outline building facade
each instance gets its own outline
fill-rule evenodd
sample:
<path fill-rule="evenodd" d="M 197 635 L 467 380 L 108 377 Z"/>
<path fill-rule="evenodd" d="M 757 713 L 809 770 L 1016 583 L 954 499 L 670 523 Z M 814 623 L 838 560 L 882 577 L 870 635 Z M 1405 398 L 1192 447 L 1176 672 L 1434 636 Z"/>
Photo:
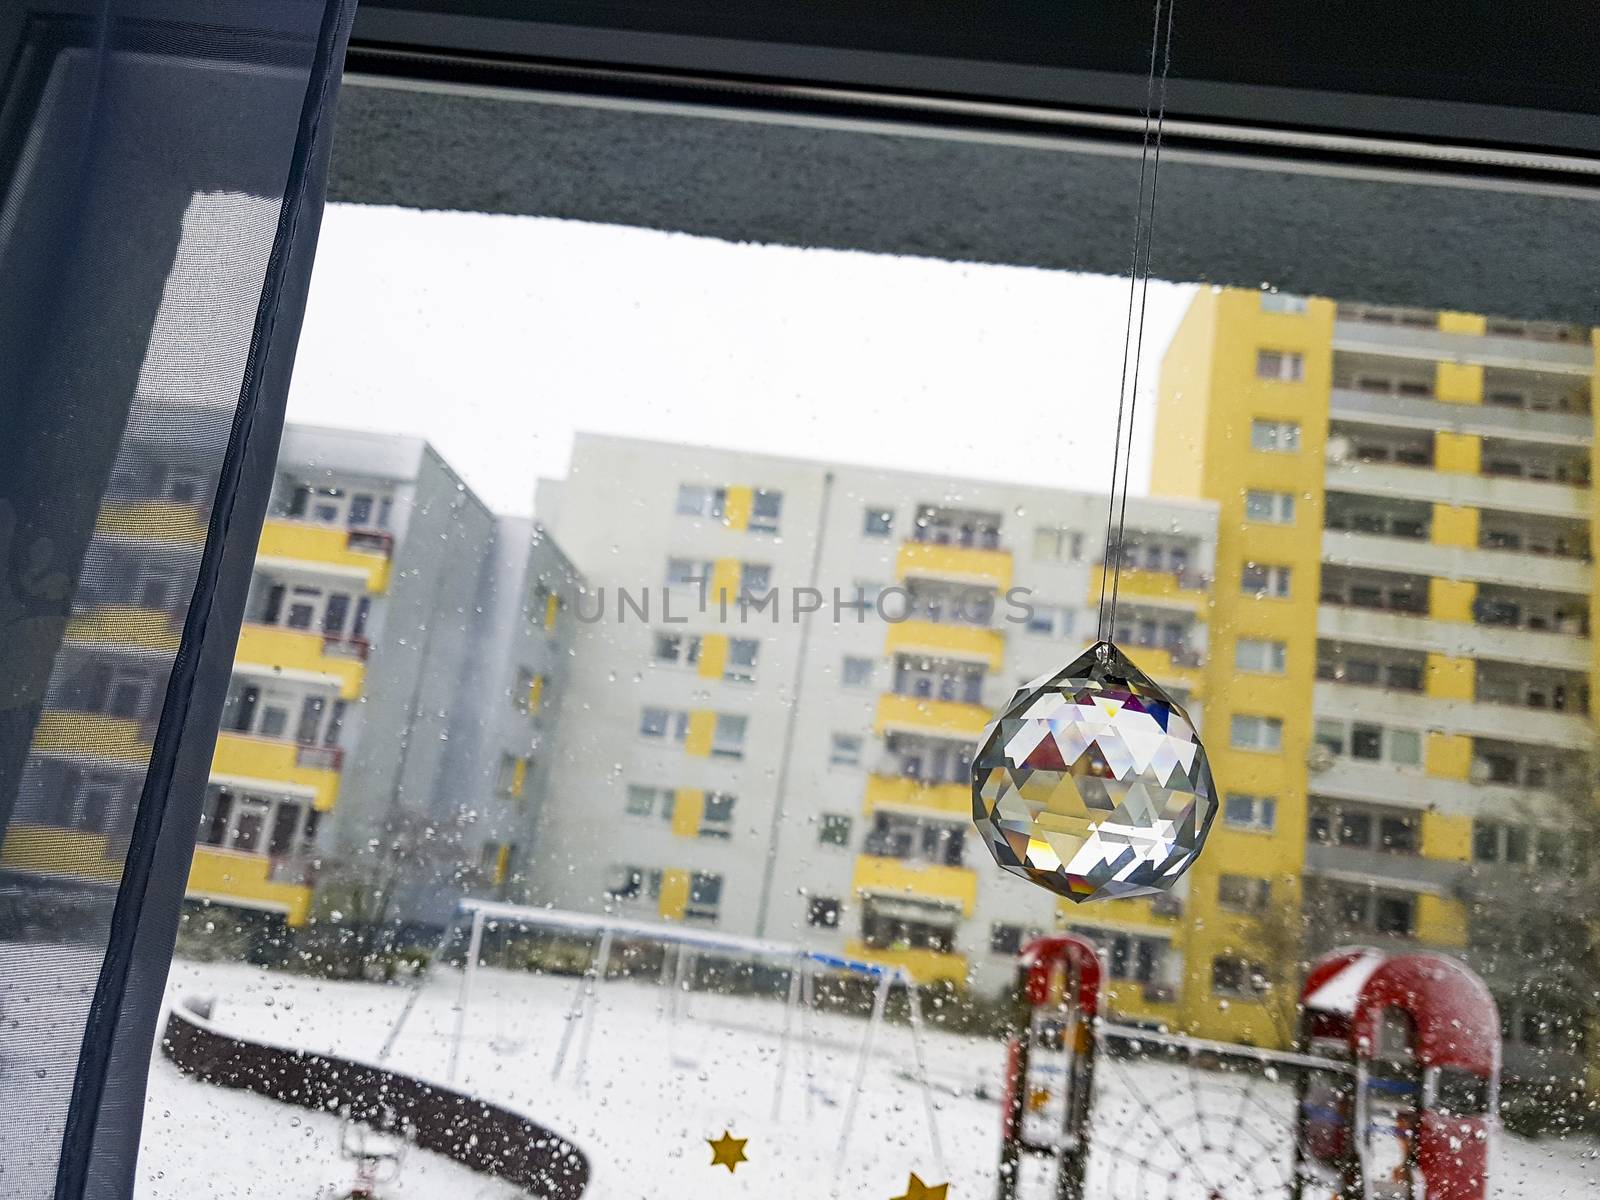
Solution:
<path fill-rule="evenodd" d="M 274 914 L 293 928 L 308 920 L 316 891 L 387 890 L 394 908 L 380 916 L 433 925 L 460 893 L 502 895 L 532 834 L 543 771 L 531 769 L 540 738 L 546 734 L 565 659 L 559 612 L 570 609 L 576 579 L 559 554 L 526 523 L 495 517 L 427 443 L 413 438 L 292 426 L 286 430 L 227 697 L 189 885 L 191 898 Z"/>
<path fill-rule="evenodd" d="M 1192 871 L 1185 933 L 1186 966 L 1175 1023 L 1204 1036 L 1282 1045 L 1295 993 L 1289 980 L 1273 978 L 1303 923 L 1308 953 L 1347 942 L 1435 947 L 1465 956 L 1486 975 L 1502 1006 L 1508 1070 L 1581 1074 L 1580 1048 L 1552 1034 L 1561 1016 L 1526 986 L 1542 957 L 1535 928 L 1521 953 L 1485 952 L 1477 925 L 1527 870 L 1572 877 L 1559 798 L 1588 788 L 1594 675 L 1591 463 L 1596 346 L 1589 328 L 1210 289 L 1195 297 L 1163 362 L 1152 491 L 1215 502 L 1220 517 L 1206 687 L 1207 747 L 1227 797 L 1211 846 Z"/>
<path fill-rule="evenodd" d="M 919 978 L 994 988 L 1009 977 L 1020 940 L 1057 922 L 1055 897 L 993 868 L 971 827 L 970 760 L 983 724 L 1020 684 L 1065 664 L 1094 639 L 1106 497 L 580 434 L 566 481 L 542 483 L 536 510 L 587 576 L 577 621 L 576 663 L 552 774 L 536 887 L 554 905 L 690 921 L 908 967 Z M 1203 715 L 1209 581 L 1217 527 L 1213 503 L 1132 501 L 1128 513 L 1130 567 L 1122 576 L 1121 639 L 1142 666 Z M 1076 913 L 1123 947 L 1114 971 L 1140 999 L 1175 990 L 1184 970 L 1174 935 L 1181 903 L 1104 906 Z M 616 480 L 628 480 L 627 503 L 617 502 Z"/>

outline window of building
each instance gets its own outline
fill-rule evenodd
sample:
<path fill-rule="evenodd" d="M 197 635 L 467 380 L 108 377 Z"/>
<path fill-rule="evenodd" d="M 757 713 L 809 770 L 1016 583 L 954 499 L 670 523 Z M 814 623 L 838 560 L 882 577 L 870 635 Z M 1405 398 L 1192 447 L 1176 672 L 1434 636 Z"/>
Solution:
<path fill-rule="evenodd" d="M 666 583 L 670 586 L 691 585 L 704 587 L 708 585 L 714 569 L 714 563 L 709 560 L 669 557 L 666 566 Z"/>
<path fill-rule="evenodd" d="M 1410 935 L 1414 928 L 1415 899 L 1409 895 L 1389 894 L 1380 893 L 1374 897 L 1373 912 L 1373 927 L 1376 932 L 1404 936 Z"/>
<path fill-rule="evenodd" d="M 604 893 L 613 900 L 636 900 L 643 894 L 646 872 L 643 867 L 629 864 L 613 864 L 607 869 L 604 886 Z"/>
<path fill-rule="evenodd" d="M 842 907 L 839 899 L 827 897 L 811 897 L 808 902 L 807 911 L 807 924 L 812 927 L 833 929 L 839 927 Z"/>
<path fill-rule="evenodd" d="M 1087 938 L 1101 950 L 1106 966 L 1107 973 L 1112 979 L 1133 981 L 1145 985 L 1155 985 L 1160 981 L 1169 946 L 1167 939 L 1114 932 L 1103 928 L 1072 926 L 1071 932 Z"/>
<path fill-rule="evenodd" d="M 1280 641 L 1246 638 L 1239 638 L 1235 645 L 1235 669 L 1248 672 L 1266 674 L 1283 674 L 1286 669 L 1286 644 Z"/>
<path fill-rule="evenodd" d="M 1230 793 L 1225 798 L 1223 818 L 1225 824 L 1236 829 L 1264 831 L 1270 831 L 1275 827 L 1276 801 L 1274 797 Z"/>
<path fill-rule="evenodd" d="M 1343 931 L 1377 933 L 1398 936 L 1410 936 L 1415 930 L 1415 897 L 1410 893 L 1380 890 L 1355 884 L 1324 884 L 1319 891 L 1322 904 L 1328 911 L 1329 918 L 1336 921 Z"/>
<path fill-rule="evenodd" d="M 1266 968 L 1261 964 L 1232 956 L 1219 956 L 1213 959 L 1211 985 L 1213 994 L 1221 997 L 1244 999 L 1258 999 L 1270 991 L 1270 978 Z"/>
<path fill-rule="evenodd" d="M 728 714 L 716 714 L 711 751 L 712 756 L 730 758 L 742 758 L 748 721 L 744 716 Z"/>
<path fill-rule="evenodd" d="M 1242 568 L 1241 583 L 1242 594 L 1259 597 L 1287 598 L 1290 592 L 1290 568 L 1285 565 L 1272 565 L 1246 562 Z"/>
<path fill-rule="evenodd" d="M 743 563 L 740 570 L 740 594 L 757 598 L 764 597 L 771 589 L 772 568 L 769 564 Z"/>
<path fill-rule="evenodd" d="M 1030 603 L 1024 626 L 1028 633 L 1040 636 L 1053 637 L 1070 637 L 1074 627 L 1075 610 L 1069 607 L 1035 604 Z"/>
<path fill-rule="evenodd" d="M 892 532 L 894 513 L 892 509 L 876 507 L 868 507 L 864 513 L 863 534 L 869 537 L 890 537 Z"/>
<path fill-rule="evenodd" d="M 630 816 L 649 817 L 655 815 L 658 795 L 663 794 L 662 789 L 640 785 L 629 785 L 626 790 L 625 813 Z M 669 798 L 671 793 L 665 793 Z"/>
<path fill-rule="evenodd" d="M 1038 929 L 1030 929 L 1018 924 L 1002 923 L 991 924 L 989 943 L 990 952 L 999 955 L 1014 956 L 1018 954 L 1026 943 L 1039 935 Z"/>
<path fill-rule="evenodd" d="M 713 923 L 719 918 L 723 887 L 723 877 L 717 873 L 695 872 L 691 875 L 688 900 L 684 913 L 686 919 Z"/>
<path fill-rule="evenodd" d="M 1301 382 L 1304 376 L 1304 357 L 1300 352 L 1271 350 L 1258 350 L 1256 365 L 1256 375 L 1258 379 L 1287 382 Z"/>
<path fill-rule="evenodd" d="M 727 658 L 723 677 L 730 682 L 754 682 L 756 678 L 756 669 L 760 646 L 760 642 L 755 639 L 729 638 Z"/>
<path fill-rule="evenodd" d="M 1280 718 L 1240 714 L 1235 714 L 1231 723 L 1231 745 L 1237 749 L 1277 752 L 1282 748 L 1282 722 Z"/>
<path fill-rule="evenodd" d="M 750 532 L 779 533 L 783 496 L 781 492 L 773 490 L 756 488 L 752 498 L 752 509 L 748 527 Z"/>
<path fill-rule="evenodd" d="M 1420 837 L 1420 818 L 1410 811 L 1368 807 L 1353 803 L 1313 798 L 1310 804 L 1308 823 L 1308 840 L 1316 843 L 1410 855 L 1418 853 Z"/>
<path fill-rule="evenodd" d="M 1314 740 L 1336 756 L 1346 756 L 1367 761 L 1381 761 L 1400 766 L 1414 767 L 1421 764 L 1422 750 L 1421 736 L 1417 731 L 1384 727 L 1368 722 L 1349 722 L 1331 719 L 1319 719 L 1314 726 Z"/>
<path fill-rule="evenodd" d="M 875 661 L 870 658 L 851 656 L 845 656 L 842 661 L 841 672 L 841 686 L 855 689 L 871 687 L 875 670 Z"/>
<path fill-rule="evenodd" d="M 830 759 L 830 766 L 858 768 L 861 763 L 864 739 L 858 735 L 843 733 L 834 733 L 831 738 Z"/>
<path fill-rule="evenodd" d="M 1527 827 L 1512 823 L 1480 819 L 1473 822 L 1473 857 L 1475 862 L 1490 864 L 1499 863 L 1519 866 L 1528 864 L 1530 860 L 1531 838 Z"/>
<path fill-rule="evenodd" d="M 726 515 L 726 488 L 684 484 L 678 488 L 676 511 L 679 515 L 720 519 Z"/>
<path fill-rule="evenodd" d="M 647 738 L 666 739 L 683 742 L 686 738 L 690 714 L 684 711 L 646 706 L 641 711 L 640 735 Z"/>
<path fill-rule="evenodd" d="M 1260 292 L 1260 311 L 1297 315 L 1306 313 L 1308 306 L 1308 299 L 1304 296 L 1269 290 Z"/>
<path fill-rule="evenodd" d="M 1260 913 L 1268 908 L 1271 898 L 1271 881 L 1247 876 L 1224 874 L 1218 880 L 1218 903 L 1222 908 L 1241 913 Z"/>
<path fill-rule="evenodd" d="M 1282 453 L 1297 452 L 1300 448 L 1301 427 L 1298 422 L 1257 418 L 1252 421 L 1251 432 L 1252 449 L 1256 451 Z"/>
<path fill-rule="evenodd" d="M 852 817 L 846 814 L 825 813 L 820 816 L 818 844 L 846 847 L 850 844 L 850 840 L 853 822 Z"/>
<path fill-rule="evenodd" d="M 1034 530 L 1033 555 L 1036 559 L 1055 562 L 1081 562 L 1083 545 L 1083 534 L 1079 531 L 1067 528 L 1053 527 L 1039 527 Z"/>
<path fill-rule="evenodd" d="M 1245 508 L 1246 521 L 1285 525 L 1293 523 L 1295 514 L 1295 499 L 1293 494 L 1253 489 L 1246 491 Z"/>
<path fill-rule="evenodd" d="M 702 647 L 702 639 L 699 635 L 656 632 L 654 636 L 653 660 L 656 664 L 692 667 L 698 663 Z"/>
<path fill-rule="evenodd" d="M 733 828 L 733 816 L 737 798 L 728 792 L 707 791 L 704 797 L 701 821 L 698 833 L 701 838 L 731 839 Z"/>

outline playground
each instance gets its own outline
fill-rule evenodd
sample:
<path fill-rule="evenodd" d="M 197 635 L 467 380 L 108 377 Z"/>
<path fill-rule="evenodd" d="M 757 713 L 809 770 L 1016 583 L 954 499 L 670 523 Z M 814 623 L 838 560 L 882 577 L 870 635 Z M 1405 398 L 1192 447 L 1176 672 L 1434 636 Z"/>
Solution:
<path fill-rule="evenodd" d="M 997 1195 L 1008 1049 L 1002 1042 L 821 1011 L 771 998 L 676 989 L 670 969 L 659 978 L 595 980 L 479 967 L 469 982 L 460 968 L 441 968 L 408 987 L 322 981 L 243 966 L 177 962 L 169 996 L 213 996 L 215 1024 L 238 1036 L 372 1062 L 384 1057 L 390 1068 L 455 1086 L 523 1111 L 579 1144 L 594 1167 L 587 1196 L 608 1200 L 637 1197 L 645 1180 L 651 1196 L 902 1196 L 912 1171 L 928 1183 L 948 1183 L 952 1198 Z M 1154 1039 L 1108 1045 L 1096 1063 L 1082 1194 L 1093 1200 L 1248 1200 L 1291 1196 L 1298 1077 L 1293 1070 L 1182 1058 Z M 145 1200 L 182 1194 L 159 1185 L 164 1170 L 180 1176 L 192 1142 L 177 1127 L 184 1119 L 224 1123 L 258 1155 L 276 1149 L 300 1164 L 337 1169 L 338 1121 L 185 1080 L 157 1059 L 140 1195 Z M 1588 1140 L 1530 1142 L 1494 1131 L 1488 1197 L 1528 1200 L 1591 1194 L 1600 1175 L 1600 1151 Z M 382 1196 L 503 1197 L 513 1191 L 419 1151 Z M 1062 1083 L 1073 1068 L 1042 1047 L 1031 1063 L 1025 1137 L 1040 1144 L 1062 1125 Z M 1018 1200 L 1055 1196 L 1055 1166 L 1042 1155 L 1022 1153 L 1015 1168 Z M 745 1160 L 734 1173 L 711 1167 L 706 1141 L 726 1131 L 746 1141 Z M 1304 1200 L 1332 1193 L 1305 1188 Z"/>

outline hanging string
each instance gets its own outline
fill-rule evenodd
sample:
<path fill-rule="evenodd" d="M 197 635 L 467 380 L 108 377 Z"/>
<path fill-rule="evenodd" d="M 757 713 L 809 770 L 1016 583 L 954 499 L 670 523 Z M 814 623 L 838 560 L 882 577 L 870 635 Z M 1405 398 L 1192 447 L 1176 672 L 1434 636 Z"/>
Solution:
<path fill-rule="evenodd" d="M 1175 0 L 1166 0 L 1163 26 L 1163 0 L 1155 0 L 1151 47 L 1144 112 L 1138 190 L 1131 251 L 1128 299 L 1115 438 L 1097 626 L 1097 640 L 1114 641 L 1123 553 L 1127 499 L 1153 239 Z M 1149 213 L 1146 221 L 1145 202 L 1147 171 L 1149 182 Z M 1107 605 L 1108 578 L 1110 601 Z"/>

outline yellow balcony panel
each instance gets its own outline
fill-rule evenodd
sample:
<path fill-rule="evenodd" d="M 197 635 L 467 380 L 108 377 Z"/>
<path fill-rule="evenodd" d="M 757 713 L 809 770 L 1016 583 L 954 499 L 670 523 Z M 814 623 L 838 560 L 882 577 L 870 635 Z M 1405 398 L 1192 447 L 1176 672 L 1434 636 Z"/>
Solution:
<path fill-rule="evenodd" d="M 235 657 L 236 663 L 243 667 L 259 667 L 275 672 L 298 672 L 327 678 L 337 683 L 342 699 L 355 699 L 361 695 L 365 670 L 365 642 L 329 641 L 321 633 L 257 624 L 245 624 L 241 630 Z"/>
<path fill-rule="evenodd" d="M 945 783 L 931 784 L 915 779 L 873 774 L 867 777 L 863 810 L 869 814 L 881 806 L 912 809 L 952 816 L 968 816 L 972 809 L 971 791 L 966 783 Z"/>
<path fill-rule="evenodd" d="M 202 545 L 207 538 L 207 526 L 196 506 L 168 501 L 141 501 L 137 502 L 110 502 L 103 504 L 97 516 L 96 531 L 102 534 L 145 541 Z"/>
<path fill-rule="evenodd" d="M 959 986 L 966 983 L 968 971 L 967 960 L 964 955 L 923 948 L 872 948 L 858 938 L 847 941 L 844 953 L 847 958 L 906 970 L 919 985 L 946 981 Z"/>
<path fill-rule="evenodd" d="M 152 730 L 140 721 L 97 714 L 59 710 L 46 710 L 41 716 L 34 732 L 33 750 L 44 753 L 122 760 L 138 763 L 147 762 L 151 750 Z"/>
<path fill-rule="evenodd" d="M 389 583 L 390 556 L 386 541 L 374 535 L 363 535 L 343 528 L 285 520 L 269 520 L 264 525 L 257 551 L 258 561 L 320 565 L 363 577 L 368 591 L 377 593 L 386 591 Z"/>
<path fill-rule="evenodd" d="M 990 717 L 988 710 L 978 705 L 891 694 L 880 696 L 873 730 L 880 735 L 889 731 L 899 730 L 963 738 L 977 738 Z"/>
<path fill-rule="evenodd" d="M 129 606 L 101 606 L 71 618 L 67 626 L 65 637 L 68 642 L 110 647 L 121 647 L 167 653 L 176 653 L 182 634 L 165 611 Z"/>
<path fill-rule="evenodd" d="M 340 756 L 337 750 L 322 747 L 304 746 L 290 741 L 225 732 L 218 736 L 211 772 L 214 777 L 260 781 L 268 790 L 274 782 L 309 795 L 317 812 L 334 808 L 338 793 Z"/>
<path fill-rule="evenodd" d="M 970 917 L 974 911 L 977 889 L 977 873 L 966 868 L 903 861 L 898 859 L 863 855 L 856 859 L 852 888 L 856 894 L 876 893 L 936 900 L 960 907 L 964 916 Z"/>
<path fill-rule="evenodd" d="M 305 923 L 310 910 L 312 889 L 302 884 L 275 881 L 271 877 L 272 860 L 264 856 L 201 846 L 196 848 L 187 887 L 188 896 L 253 909 L 285 913 L 288 926 L 299 926 Z"/>
<path fill-rule="evenodd" d="M 1119 603 L 1135 602 L 1140 604 L 1177 608 L 1202 614 L 1206 611 L 1209 592 L 1204 580 L 1197 576 L 1133 567 L 1124 567 L 1117 588 Z M 1099 607 L 1101 585 L 1101 570 L 1098 564 L 1090 571 L 1086 605 Z M 1106 588 L 1108 596 L 1112 587 L 1112 577 L 1107 573 Z"/>
<path fill-rule="evenodd" d="M 106 835 L 35 824 L 13 824 L 8 829 L 0 849 L 0 867 L 42 875 L 62 876 L 108 883 L 119 882 L 122 862 L 108 853 L 108 839 Z"/>
<path fill-rule="evenodd" d="M 884 654 L 891 656 L 900 653 L 955 660 L 983 662 L 990 671 L 998 671 L 1004 665 L 1005 639 L 1000 631 L 979 627 L 914 620 L 908 620 L 889 624 Z"/>
<path fill-rule="evenodd" d="M 897 563 L 897 576 L 902 579 L 912 576 L 991 586 L 1002 592 L 1011 586 L 1013 565 L 1011 553 L 1007 550 L 968 547 L 916 542 L 907 542 L 900 547 Z"/>

